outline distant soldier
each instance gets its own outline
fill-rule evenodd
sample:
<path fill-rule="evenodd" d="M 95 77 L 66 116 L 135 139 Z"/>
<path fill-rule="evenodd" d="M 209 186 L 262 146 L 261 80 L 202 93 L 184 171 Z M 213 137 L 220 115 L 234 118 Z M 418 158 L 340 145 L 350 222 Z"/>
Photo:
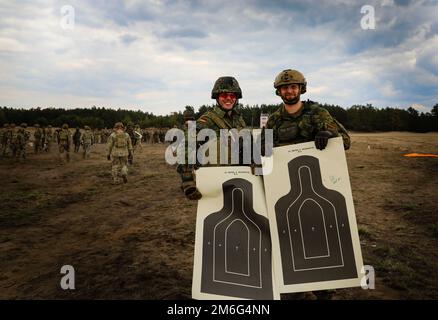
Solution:
<path fill-rule="evenodd" d="M 70 132 L 68 128 L 68 124 L 62 124 L 62 129 L 58 131 L 58 142 L 59 152 L 61 160 L 62 160 L 62 155 L 65 151 L 66 155 L 66 159 L 68 163 L 70 160 L 70 156 L 69 152 L 70 152 L 71 139 Z"/>
<path fill-rule="evenodd" d="M 158 135 L 159 137 L 159 143 L 164 143 L 165 141 L 165 137 L 166 129 L 164 128 L 160 128 Z"/>
<path fill-rule="evenodd" d="M 101 129 L 97 129 L 95 133 L 95 137 L 96 141 L 97 144 L 101 144 L 102 142 L 102 131 Z"/>
<path fill-rule="evenodd" d="M 132 123 L 129 123 L 127 124 L 126 133 L 130 136 L 133 147 L 134 148 L 135 148 L 136 136 L 135 138 L 134 128 Z"/>
<path fill-rule="evenodd" d="M 50 148 L 52 144 L 53 138 L 53 133 L 52 126 L 49 124 L 47 127 L 45 142 L 46 146 L 46 151 L 49 152 L 50 152 Z"/>
<path fill-rule="evenodd" d="M 113 184 L 118 184 L 120 181 L 120 175 L 125 183 L 127 182 L 128 168 L 127 169 L 128 159 L 132 159 L 132 155 L 133 151 L 132 143 L 129 134 L 124 131 L 124 127 L 121 122 L 117 122 L 114 126 L 114 132 L 110 136 L 108 140 L 107 147 L 107 159 L 112 161 L 112 170 Z"/>
<path fill-rule="evenodd" d="M 30 133 L 25 129 L 27 128 L 27 124 L 25 123 L 21 123 L 19 128 L 14 136 L 14 140 L 13 141 L 15 154 L 16 158 L 20 161 L 22 161 L 26 159 L 26 146 L 28 139 L 29 141 Z"/>
<path fill-rule="evenodd" d="M 143 140 L 146 144 L 150 142 L 149 139 L 150 141 L 150 134 L 148 130 L 149 129 L 144 129 L 143 132 Z"/>
<path fill-rule="evenodd" d="M 44 135 L 43 150 L 47 152 L 50 152 L 51 142 L 52 144 L 53 138 L 53 132 L 52 127 L 53 126 L 49 125 L 48 126 L 45 130 Z"/>
<path fill-rule="evenodd" d="M 42 139 L 43 133 L 41 129 L 39 124 L 35 124 L 34 127 L 35 127 L 34 136 L 34 153 L 36 154 L 40 152 L 41 151 L 42 143 Z"/>
<path fill-rule="evenodd" d="M 141 149 L 141 142 L 142 138 L 141 129 L 139 125 L 136 125 L 134 129 L 134 134 L 133 147 L 134 153 L 136 149 L 139 148 Z"/>
<path fill-rule="evenodd" d="M 157 129 L 154 129 L 152 135 L 152 144 L 159 143 L 159 134 Z"/>
<path fill-rule="evenodd" d="M 3 126 L 2 130 L 1 128 L 0 139 L 0 156 L 4 157 L 6 154 L 6 149 L 8 144 L 8 140 L 9 124 L 7 123 L 6 122 Z"/>
<path fill-rule="evenodd" d="M 73 136 L 74 150 L 75 153 L 79 152 L 80 145 L 81 139 L 81 135 L 80 128 L 78 127 L 76 127 L 76 131 L 75 131 Z"/>
<path fill-rule="evenodd" d="M 14 158 L 16 157 L 16 153 L 17 151 L 15 142 L 17 141 L 17 130 L 19 130 L 15 128 L 15 123 L 11 123 L 10 125 L 10 129 L 9 133 L 10 137 L 8 144 L 8 153 L 10 149 L 12 154 L 12 158 Z"/>
<path fill-rule="evenodd" d="M 90 157 L 91 144 L 92 146 L 94 142 L 93 135 L 89 126 L 86 126 L 84 127 L 85 131 L 81 137 L 81 144 L 83 148 L 83 158 L 86 159 Z"/>

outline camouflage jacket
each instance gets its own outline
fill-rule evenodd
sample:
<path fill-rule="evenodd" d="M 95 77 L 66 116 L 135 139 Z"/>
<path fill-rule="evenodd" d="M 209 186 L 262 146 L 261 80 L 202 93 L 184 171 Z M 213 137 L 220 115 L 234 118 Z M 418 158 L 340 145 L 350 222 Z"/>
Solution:
<path fill-rule="evenodd" d="M 76 130 L 73 135 L 73 138 L 74 144 L 79 144 L 81 139 L 81 134 L 80 130 Z"/>
<path fill-rule="evenodd" d="M 211 129 L 215 131 L 218 143 L 218 147 L 217 151 L 219 159 L 220 155 L 219 148 L 220 138 L 220 129 L 227 129 L 229 130 L 234 128 L 238 130 L 245 128 L 246 124 L 239 112 L 233 109 L 230 116 L 227 111 L 222 110 L 217 104 L 213 109 L 208 111 L 201 116 L 196 122 L 196 131 L 198 132 L 203 129 Z M 177 171 L 180 175 L 183 183 L 187 181 L 191 181 L 195 180 L 194 173 L 195 166 L 187 164 L 181 164 L 177 166 Z M 187 142 L 186 143 L 186 160 L 188 159 L 187 154 Z M 187 130 L 186 131 L 186 140 L 187 141 Z M 229 151 L 228 153 L 230 156 L 231 154 Z"/>
<path fill-rule="evenodd" d="M 26 144 L 29 139 L 30 135 L 30 132 L 22 128 L 21 128 L 19 129 L 18 129 L 15 136 L 14 143 L 17 147 L 25 148 Z"/>
<path fill-rule="evenodd" d="M 212 110 L 208 111 L 201 116 L 196 122 L 197 130 L 207 128 L 215 130 L 218 138 L 219 136 L 220 129 L 231 129 L 235 128 L 239 130 L 244 128 L 246 125 L 240 113 L 233 108 L 230 115 L 225 111 L 216 105 Z"/>
<path fill-rule="evenodd" d="M 89 130 L 85 130 L 85 131 L 81 136 L 81 143 L 85 145 L 89 145 L 93 144 L 93 135 L 91 131 Z"/>
<path fill-rule="evenodd" d="M 265 127 L 262 131 L 262 150 L 264 146 L 265 129 L 273 129 L 273 147 L 288 145 L 312 141 L 315 139 L 315 135 L 320 131 L 330 131 L 335 136 L 342 136 L 345 150 L 349 149 L 350 145 L 350 138 L 345 128 L 325 109 L 317 104 L 310 101 L 305 101 L 300 111 L 295 114 L 289 114 L 285 109 L 284 104 L 270 116 Z"/>
<path fill-rule="evenodd" d="M 121 131 L 117 131 L 112 133 L 108 139 L 107 146 L 107 154 L 112 156 L 121 157 L 128 156 L 133 150 L 131 139 L 128 133 Z"/>
<path fill-rule="evenodd" d="M 42 138 L 43 134 L 43 132 L 41 128 L 37 128 L 34 132 L 34 136 L 35 140 L 40 140 Z"/>
<path fill-rule="evenodd" d="M 63 144 L 70 145 L 71 143 L 71 138 L 69 129 L 62 129 L 58 131 L 58 144 Z"/>

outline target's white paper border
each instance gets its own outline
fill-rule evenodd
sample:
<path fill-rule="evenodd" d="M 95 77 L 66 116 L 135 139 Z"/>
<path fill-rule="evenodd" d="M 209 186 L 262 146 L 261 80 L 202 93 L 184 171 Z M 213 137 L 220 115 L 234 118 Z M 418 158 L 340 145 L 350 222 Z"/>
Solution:
<path fill-rule="evenodd" d="M 314 142 L 310 142 L 274 148 L 272 157 L 263 159 L 270 167 L 265 169 L 271 173 L 264 176 L 264 182 L 266 193 L 266 200 L 271 231 L 271 237 L 274 265 L 273 263 L 276 286 L 280 293 L 293 292 L 303 292 L 330 289 L 361 286 L 363 263 L 351 190 L 345 153 L 341 137 L 330 139 L 326 148 L 322 151 L 315 148 Z M 326 188 L 337 191 L 342 194 L 345 198 L 347 209 L 349 225 L 352 241 L 355 261 L 358 278 L 285 285 L 283 281 L 283 273 L 281 259 L 279 238 L 275 210 L 275 205 L 279 199 L 285 195 L 291 189 L 288 172 L 288 164 L 290 160 L 302 155 L 307 155 L 315 157 L 319 160 L 322 182 Z"/>
<path fill-rule="evenodd" d="M 196 175 L 197 187 L 203 196 L 198 202 L 196 225 L 194 264 L 192 288 L 192 297 L 195 299 L 220 300 L 239 300 L 244 298 L 206 293 L 201 291 L 203 236 L 204 221 L 207 216 L 222 209 L 224 205 L 222 185 L 225 181 L 236 178 L 240 178 L 248 181 L 252 184 L 253 192 L 253 207 L 256 212 L 268 219 L 262 178 L 252 174 L 250 167 L 240 166 L 234 166 L 232 167 L 204 167 L 197 170 Z M 274 277 L 273 272 L 274 268 L 272 268 L 272 272 L 273 295 L 274 299 L 280 299 L 279 294 L 275 287 Z"/>

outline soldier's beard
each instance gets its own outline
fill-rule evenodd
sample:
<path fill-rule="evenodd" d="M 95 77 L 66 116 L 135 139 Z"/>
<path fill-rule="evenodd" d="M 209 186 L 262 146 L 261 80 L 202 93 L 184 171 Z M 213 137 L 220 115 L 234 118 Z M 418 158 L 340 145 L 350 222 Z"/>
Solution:
<path fill-rule="evenodd" d="M 300 94 L 298 94 L 295 98 L 291 99 L 287 99 L 286 97 L 282 96 L 281 97 L 284 103 L 289 105 L 293 105 L 299 102 L 300 100 Z"/>

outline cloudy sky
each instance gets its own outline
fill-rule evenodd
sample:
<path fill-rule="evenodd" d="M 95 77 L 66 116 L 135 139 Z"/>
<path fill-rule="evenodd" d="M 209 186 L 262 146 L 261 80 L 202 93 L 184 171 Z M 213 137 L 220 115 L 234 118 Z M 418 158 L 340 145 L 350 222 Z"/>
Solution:
<path fill-rule="evenodd" d="M 390 106 L 404 108 L 414 105 L 421 111 L 428 111 L 438 100 L 438 0 L 367 0 L 363 1 L 337 0 L 326 1 L 306 0 L 266 0 L 244 1 L 209 0 L 173 1 L 147 0 L 107 1 L 103 0 L 83 1 L 16 1 L 0 0 L 0 106 L 25 107 L 89 107 L 93 105 L 116 108 L 139 109 L 157 114 L 167 114 L 173 111 L 183 110 L 185 105 L 197 106 L 214 103 L 209 96 L 214 82 L 219 76 L 230 75 L 237 77 L 243 91 L 242 104 L 279 103 L 280 99 L 274 93 L 273 80 L 281 70 L 290 68 L 302 71 L 308 80 L 308 91 L 302 98 L 349 107 L 354 104 L 371 103 L 378 107 Z M 375 29 L 363 28 L 372 26 L 372 11 L 369 6 L 374 9 Z"/>

